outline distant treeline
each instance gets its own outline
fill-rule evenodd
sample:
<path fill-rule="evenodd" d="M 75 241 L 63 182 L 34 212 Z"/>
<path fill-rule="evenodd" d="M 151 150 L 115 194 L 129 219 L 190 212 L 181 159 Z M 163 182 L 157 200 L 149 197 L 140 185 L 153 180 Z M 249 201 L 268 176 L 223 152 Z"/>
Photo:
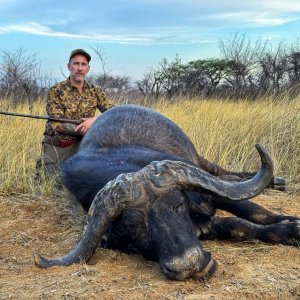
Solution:
<path fill-rule="evenodd" d="M 184 64 L 178 55 L 172 60 L 163 59 L 158 65 L 150 70 L 139 80 L 133 81 L 130 77 L 112 75 L 105 70 L 106 63 L 102 47 L 91 48 L 99 59 L 100 67 L 96 75 L 90 75 L 88 80 L 105 90 L 108 95 L 117 101 L 146 98 L 148 99 L 171 98 L 178 96 L 197 98 L 254 99 L 266 96 L 279 97 L 283 95 L 292 98 L 300 94 L 300 42 L 298 38 L 293 44 L 282 41 L 275 46 L 268 41 L 257 40 L 253 41 L 244 34 L 235 33 L 227 39 L 219 40 L 218 46 L 220 53 L 220 58 L 211 58 L 195 60 Z M 29 100 L 31 104 L 38 99 L 44 98 L 48 89 L 56 80 L 49 74 L 41 73 L 41 66 L 36 54 L 32 54 L 20 48 L 13 53 L 1 49 L 0 72 L 0 98 L 11 100 L 12 105 Z"/>

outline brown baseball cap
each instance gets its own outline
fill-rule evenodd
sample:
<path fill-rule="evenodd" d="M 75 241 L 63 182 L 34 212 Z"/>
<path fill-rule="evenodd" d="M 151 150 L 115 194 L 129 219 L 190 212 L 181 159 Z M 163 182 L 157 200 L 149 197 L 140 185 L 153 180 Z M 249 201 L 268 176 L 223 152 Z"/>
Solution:
<path fill-rule="evenodd" d="M 76 55 L 80 54 L 86 57 L 89 63 L 91 59 L 90 53 L 89 55 L 85 50 L 81 49 L 76 49 L 72 51 L 69 58 L 69 61 Z"/>

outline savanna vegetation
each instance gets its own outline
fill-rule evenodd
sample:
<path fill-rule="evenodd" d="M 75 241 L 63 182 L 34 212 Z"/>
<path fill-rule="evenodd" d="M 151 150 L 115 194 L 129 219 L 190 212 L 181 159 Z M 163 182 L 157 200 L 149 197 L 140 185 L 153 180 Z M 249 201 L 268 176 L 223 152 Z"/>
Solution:
<path fill-rule="evenodd" d="M 267 97 L 272 97 L 277 99 L 286 98 L 292 99 L 298 96 L 300 91 L 300 43 L 299 38 L 292 42 L 282 41 L 276 44 L 258 39 L 253 41 L 245 34 L 234 33 L 229 38 L 218 40 L 218 47 L 219 53 L 218 57 L 200 58 L 189 61 L 183 61 L 178 54 L 172 59 L 163 58 L 158 64 L 145 71 L 144 75 L 134 81 L 131 77 L 118 75 L 109 70 L 107 62 L 107 55 L 101 45 L 86 49 L 92 54 L 95 65 L 89 75 L 88 81 L 105 90 L 108 95 L 117 101 L 123 101 L 127 99 L 131 101 L 156 101 L 161 98 L 170 99 L 178 98 L 205 99 L 243 99 L 258 100 Z M 43 69 L 37 53 L 30 53 L 25 48 L 20 48 L 13 51 L 8 51 L 0 48 L 0 99 L 7 99 L 14 105 L 26 102 L 31 108 L 34 102 L 44 98 L 49 87 L 54 83 L 69 75 L 61 71 L 60 79 Z"/>

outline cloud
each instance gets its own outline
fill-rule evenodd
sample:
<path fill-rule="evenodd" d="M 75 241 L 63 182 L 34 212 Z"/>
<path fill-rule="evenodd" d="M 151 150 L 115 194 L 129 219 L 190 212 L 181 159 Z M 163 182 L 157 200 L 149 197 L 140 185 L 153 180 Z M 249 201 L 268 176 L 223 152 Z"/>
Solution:
<path fill-rule="evenodd" d="M 220 21 L 220 22 L 224 21 L 232 23 L 236 23 L 238 22 L 244 26 L 246 25 L 262 27 L 263 26 L 276 26 L 291 22 L 292 21 L 298 20 L 299 18 L 293 16 L 289 16 L 283 17 L 285 16 L 279 16 L 268 13 L 245 12 L 241 11 L 242 12 L 224 13 L 216 14 L 209 16 L 210 19 L 214 19 Z"/>
<path fill-rule="evenodd" d="M 41 25 L 35 22 L 24 22 L 26 23 L 12 24 L 0 27 L 0 34 L 11 34 L 16 33 L 27 34 L 57 38 L 74 39 L 107 42 L 125 44 L 150 44 L 181 43 L 206 43 L 211 41 L 199 38 L 197 32 L 195 35 L 190 27 L 186 27 L 155 27 L 150 29 L 148 28 L 146 33 L 140 30 L 133 32 L 132 30 L 130 34 L 103 34 L 95 32 L 86 32 L 77 34 L 53 30 L 48 26 Z M 127 31 L 123 29 L 122 31 Z"/>
<path fill-rule="evenodd" d="M 151 42 L 151 37 L 143 36 L 137 36 L 115 35 L 108 35 L 96 33 L 92 33 L 78 34 L 69 33 L 51 30 L 50 28 L 39 24 L 35 22 L 28 22 L 26 23 L 16 24 L 12 24 L 5 26 L 0 27 L 0 34 L 4 34 L 19 33 L 37 35 L 43 36 L 63 38 L 80 39 L 95 40 L 99 40 L 108 42 L 131 43 L 146 43 Z"/>
<path fill-rule="evenodd" d="M 208 2 L 203 0 L 151 0 L 134 0 L 130 1 L 120 0 L 113 1 L 103 0 L 107 5 L 100 7 L 99 1 L 91 0 L 94 8 L 89 10 L 87 18 L 85 5 L 74 6 L 73 10 L 69 9 L 69 0 L 63 1 L 63 6 L 54 6 L 50 0 L 45 0 L 42 12 L 31 8 L 37 2 L 33 0 L 24 1 L 16 0 L 0 0 L 0 5 L 4 4 L 15 3 L 14 13 L 18 12 L 18 23 L 13 23 L 1 26 L 1 21 L 11 19 L 9 11 L 2 14 L 0 25 L 0 34 L 12 34 L 16 33 L 65 39 L 72 39 L 96 41 L 109 43 L 144 44 L 189 44 L 211 42 L 219 31 L 229 30 L 234 31 L 247 28 L 262 27 L 277 27 L 300 19 L 300 0 L 255 0 L 247 1 L 217 0 Z M 22 20 L 34 20 L 31 22 L 22 22 Z"/>
<path fill-rule="evenodd" d="M 295 13 L 300 12 L 300 4 L 299 0 L 271 0 L 263 1 L 259 0 L 261 1 L 257 1 L 256 6 L 257 6 L 257 10 L 258 12 L 261 8 L 261 11 L 269 10 L 267 11 L 280 14 L 291 13 Z"/>

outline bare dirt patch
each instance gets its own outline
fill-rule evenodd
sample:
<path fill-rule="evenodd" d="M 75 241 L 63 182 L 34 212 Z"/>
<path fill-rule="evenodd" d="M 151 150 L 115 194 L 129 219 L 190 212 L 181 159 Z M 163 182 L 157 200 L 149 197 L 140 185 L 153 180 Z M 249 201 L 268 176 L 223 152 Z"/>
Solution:
<path fill-rule="evenodd" d="M 170 281 L 163 276 L 157 263 L 147 261 L 138 255 L 128 255 L 107 249 L 98 249 L 89 264 L 76 264 L 69 267 L 56 267 L 46 270 L 37 268 L 34 264 L 33 257 L 34 252 L 51 257 L 64 255 L 73 247 L 80 237 L 85 218 L 82 210 L 63 194 L 52 198 L 47 198 L 28 196 L 0 196 L 0 299 L 158 299 L 300 299 L 300 249 L 295 247 L 279 245 L 270 245 L 253 241 L 241 243 L 218 241 L 203 241 L 203 246 L 211 251 L 213 256 L 218 262 L 218 269 L 215 275 L 207 282 L 200 282 L 192 279 L 182 282 Z M 300 216 L 300 194 L 291 194 L 269 192 L 253 200 L 277 212 Z"/>

